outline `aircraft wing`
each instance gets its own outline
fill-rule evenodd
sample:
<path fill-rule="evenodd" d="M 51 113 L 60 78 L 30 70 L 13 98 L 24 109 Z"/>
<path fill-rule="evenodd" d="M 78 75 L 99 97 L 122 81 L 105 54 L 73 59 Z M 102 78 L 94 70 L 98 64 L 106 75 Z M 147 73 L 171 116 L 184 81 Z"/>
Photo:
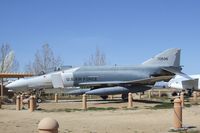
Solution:
<path fill-rule="evenodd" d="M 154 82 L 163 81 L 168 81 L 174 76 L 160 76 L 156 77 L 153 77 L 139 80 L 129 81 L 125 83 L 129 83 L 135 85 L 151 85 L 156 83 Z"/>
<path fill-rule="evenodd" d="M 168 81 L 174 76 L 160 76 L 158 77 L 154 77 L 137 80 L 129 81 L 114 81 L 98 82 L 87 82 L 78 84 L 81 86 L 94 87 L 110 86 L 118 86 L 133 85 L 152 85 L 156 83 L 154 82 L 161 81 Z"/>

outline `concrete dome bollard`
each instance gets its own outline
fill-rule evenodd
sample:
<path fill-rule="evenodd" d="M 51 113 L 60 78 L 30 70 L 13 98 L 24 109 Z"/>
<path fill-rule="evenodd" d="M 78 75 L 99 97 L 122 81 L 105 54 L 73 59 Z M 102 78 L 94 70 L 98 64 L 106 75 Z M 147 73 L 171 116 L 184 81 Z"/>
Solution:
<path fill-rule="evenodd" d="M 38 125 L 38 129 L 39 133 L 58 133 L 58 131 L 59 125 L 57 120 L 50 118 L 45 118 L 41 120 Z"/>
<path fill-rule="evenodd" d="M 178 98 L 177 97 L 174 101 L 174 128 L 177 129 L 182 128 L 182 106 L 181 105 L 182 101 Z"/>

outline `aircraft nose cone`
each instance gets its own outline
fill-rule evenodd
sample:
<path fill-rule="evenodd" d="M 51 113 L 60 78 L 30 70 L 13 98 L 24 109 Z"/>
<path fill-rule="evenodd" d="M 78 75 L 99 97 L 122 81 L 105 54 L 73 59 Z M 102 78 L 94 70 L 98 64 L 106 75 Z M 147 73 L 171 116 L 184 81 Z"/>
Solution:
<path fill-rule="evenodd" d="M 22 88 L 27 86 L 23 80 L 18 80 L 13 82 L 12 82 L 6 85 L 5 87 L 10 89 L 17 88 Z"/>
<path fill-rule="evenodd" d="M 11 88 L 12 87 L 11 83 L 8 84 L 4 87 L 8 88 Z"/>
<path fill-rule="evenodd" d="M 17 86 L 17 84 L 13 82 L 8 84 L 4 87 L 11 89 L 12 88 L 16 88 Z"/>

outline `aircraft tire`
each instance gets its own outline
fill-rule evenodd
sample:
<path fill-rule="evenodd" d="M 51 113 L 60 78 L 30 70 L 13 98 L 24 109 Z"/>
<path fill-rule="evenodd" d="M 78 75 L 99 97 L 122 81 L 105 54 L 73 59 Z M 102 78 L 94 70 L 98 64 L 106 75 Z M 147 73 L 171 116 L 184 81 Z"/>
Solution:
<path fill-rule="evenodd" d="M 193 90 L 191 89 L 187 89 L 187 95 L 190 97 L 192 97 Z"/>
<path fill-rule="evenodd" d="M 36 101 L 38 103 L 42 103 L 42 99 L 41 98 L 37 98 Z"/>
<path fill-rule="evenodd" d="M 172 95 L 173 96 L 177 96 L 178 94 L 176 91 L 172 92 L 171 96 Z"/>
<path fill-rule="evenodd" d="M 123 101 L 127 101 L 128 99 L 128 94 L 122 94 L 122 96 L 121 96 Z"/>
<path fill-rule="evenodd" d="M 100 96 L 103 100 L 107 100 L 108 96 L 106 95 L 104 96 Z"/>

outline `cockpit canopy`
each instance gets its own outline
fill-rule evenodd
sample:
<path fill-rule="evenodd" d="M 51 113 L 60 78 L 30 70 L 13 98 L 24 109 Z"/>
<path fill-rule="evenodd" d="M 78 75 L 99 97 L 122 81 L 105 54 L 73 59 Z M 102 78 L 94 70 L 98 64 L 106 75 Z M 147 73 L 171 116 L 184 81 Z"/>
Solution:
<path fill-rule="evenodd" d="M 69 65 L 67 66 L 62 66 L 50 68 L 45 71 L 46 70 L 41 71 L 38 75 L 37 73 L 38 76 L 46 74 L 53 72 L 66 70 L 71 68 L 73 67 Z"/>

